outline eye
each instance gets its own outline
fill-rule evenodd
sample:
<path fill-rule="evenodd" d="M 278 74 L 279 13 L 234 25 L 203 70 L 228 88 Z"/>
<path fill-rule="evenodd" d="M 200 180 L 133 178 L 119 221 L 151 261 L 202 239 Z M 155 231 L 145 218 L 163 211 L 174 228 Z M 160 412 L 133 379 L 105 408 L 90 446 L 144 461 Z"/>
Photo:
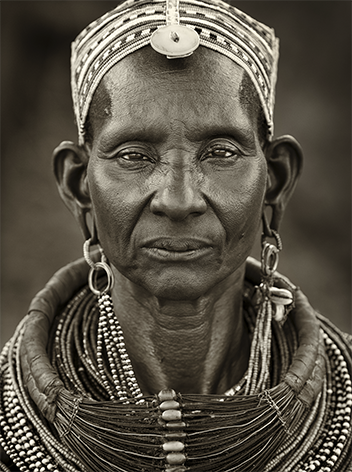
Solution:
<path fill-rule="evenodd" d="M 154 153 L 148 146 L 130 145 L 125 145 L 119 149 L 113 154 L 112 158 L 117 164 L 123 168 L 132 170 L 145 169 L 145 167 L 155 162 Z"/>
<path fill-rule="evenodd" d="M 202 159 L 219 159 L 217 160 L 225 159 L 229 159 L 238 158 L 241 154 L 239 150 L 233 145 L 222 143 L 214 144 L 207 148 L 203 154 Z"/>
<path fill-rule="evenodd" d="M 235 153 L 226 149 L 214 149 L 206 153 L 205 158 L 213 157 L 216 158 L 227 158 L 232 157 Z"/>
<path fill-rule="evenodd" d="M 150 158 L 146 156 L 146 155 L 139 152 L 129 151 L 123 151 L 119 153 L 118 153 L 116 157 L 119 158 L 123 159 L 127 161 L 134 162 L 146 161 L 150 161 Z"/>

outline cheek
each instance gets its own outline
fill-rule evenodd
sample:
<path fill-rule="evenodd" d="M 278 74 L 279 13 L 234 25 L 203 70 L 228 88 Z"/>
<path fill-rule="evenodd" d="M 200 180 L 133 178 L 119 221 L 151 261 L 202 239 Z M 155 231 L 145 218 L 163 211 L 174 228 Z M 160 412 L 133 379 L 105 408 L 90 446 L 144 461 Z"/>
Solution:
<path fill-rule="evenodd" d="M 263 157 L 250 163 L 245 163 L 241 168 L 237 168 L 235 173 L 230 173 L 217 182 L 212 181 L 210 185 L 217 191 L 212 193 L 212 203 L 216 209 L 216 212 L 226 233 L 227 245 L 231 256 L 240 258 L 247 257 L 254 243 L 260 222 L 265 194 L 267 169 L 265 158 Z"/>
<path fill-rule="evenodd" d="M 123 182 L 119 177 L 111 164 L 103 162 L 104 163 L 93 163 L 88 166 L 88 173 L 89 185 L 95 217 L 99 240 L 107 256 L 110 260 L 114 260 L 118 254 L 123 254 L 127 248 L 134 222 L 138 216 L 139 212 L 138 199 L 139 201 L 138 189 L 129 185 L 127 189 Z"/>
<path fill-rule="evenodd" d="M 217 233 L 221 235 L 219 257 L 210 273 L 217 274 L 222 278 L 242 264 L 250 253 L 256 236 L 260 220 L 266 185 L 266 159 L 261 157 L 246 161 L 232 170 L 207 172 L 203 174 L 202 187 L 211 209 L 202 216 L 205 221 L 204 229 L 217 228 Z M 155 182 L 150 177 L 141 175 L 128 178 L 116 169 L 111 163 L 92 159 L 88 166 L 89 185 L 98 233 L 98 237 L 106 255 L 112 264 L 127 277 L 137 273 L 141 262 L 136 256 L 134 241 L 136 226 L 141 225 L 141 218 L 153 218 L 145 209 L 148 204 Z"/>

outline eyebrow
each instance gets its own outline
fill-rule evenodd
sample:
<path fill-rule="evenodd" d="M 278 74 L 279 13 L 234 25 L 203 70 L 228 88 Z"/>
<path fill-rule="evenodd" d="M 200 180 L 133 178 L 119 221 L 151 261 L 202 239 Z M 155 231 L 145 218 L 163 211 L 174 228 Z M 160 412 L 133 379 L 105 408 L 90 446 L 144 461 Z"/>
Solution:
<path fill-rule="evenodd" d="M 117 146 L 127 142 L 134 141 L 146 142 L 152 144 L 157 144 L 163 142 L 169 134 L 169 130 L 158 124 L 147 123 L 144 127 L 133 127 L 128 124 L 121 126 L 112 126 L 107 131 L 103 132 L 99 145 L 104 148 L 105 152 L 113 151 Z M 201 142 L 218 137 L 227 137 L 235 139 L 238 143 L 246 148 L 252 148 L 255 144 L 255 131 L 254 126 L 242 127 L 238 125 L 219 125 L 205 124 L 202 129 L 188 130 L 186 133 L 186 138 L 193 142 Z"/>
<path fill-rule="evenodd" d="M 230 125 L 223 126 L 219 125 L 209 125 L 209 126 L 195 132 L 193 140 L 196 141 L 205 141 L 206 139 L 218 137 L 232 137 L 242 145 L 246 147 L 252 147 L 255 143 L 255 135 L 253 126 L 246 128 L 235 125 L 232 126 Z"/>
<path fill-rule="evenodd" d="M 99 145 L 107 152 L 114 150 L 118 146 L 124 143 L 132 141 L 138 141 L 152 143 L 157 143 L 162 141 L 160 134 L 160 130 L 157 131 L 147 127 L 138 129 L 134 128 L 133 130 L 130 126 L 125 126 L 123 127 L 115 127 L 115 129 L 106 131 L 102 134 Z"/>

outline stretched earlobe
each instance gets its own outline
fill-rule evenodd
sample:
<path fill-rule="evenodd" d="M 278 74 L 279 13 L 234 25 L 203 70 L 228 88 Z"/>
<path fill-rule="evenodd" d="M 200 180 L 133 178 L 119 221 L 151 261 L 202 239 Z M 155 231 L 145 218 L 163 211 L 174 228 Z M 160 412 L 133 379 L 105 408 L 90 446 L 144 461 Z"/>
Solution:
<path fill-rule="evenodd" d="M 75 144 L 69 141 L 64 141 L 53 151 L 53 164 L 54 172 L 60 196 L 75 218 L 81 228 L 84 238 L 88 239 L 92 237 L 92 232 L 88 226 L 87 217 L 92 208 L 87 177 L 87 172 L 88 156 L 86 150 L 82 147 Z M 91 226 L 94 228 L 94 221 Z"/>
<path fill-rule="evenodd" d="M 301 147 L 295 138 L 286 135 L 272 141 L 266 149 L 265 154 L 268 166 L 268 185 L 265 200 L 265 205 L 271 207 L 272 211 L 271 221 L 269 227 L 278 232 L 287 205 L 293 193 L 302 170 L 303 160 L 303 155 Z"/>

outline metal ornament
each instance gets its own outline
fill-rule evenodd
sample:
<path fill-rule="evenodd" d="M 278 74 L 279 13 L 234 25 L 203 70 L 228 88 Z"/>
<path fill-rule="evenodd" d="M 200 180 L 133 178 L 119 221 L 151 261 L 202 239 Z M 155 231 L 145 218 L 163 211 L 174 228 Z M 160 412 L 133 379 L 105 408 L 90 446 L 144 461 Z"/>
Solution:
<path fill-rule="evenodd" d="M 102 248 L 99 245 L 99 250 L 101 254 L 101 261 L 95 262 L 91 259 L 90 254 L 90 246 L 92 243 L 92 239 L 90 238 L 86 240 L 83 246 L 83 251 L 84 257 L 87 263 L 91 268 L 88 275 L 88 284 L 90 289 L 95 295 L 100 296 L 105 294 L 110 293 L 114 285 L 114 276 L 110 266 Z M 101 290 L 98 289 L 97 284 L 97 272 L 100 270 L 104 270 L 106 274 L 107 282 L 106 287 Z"/>
<path fill-rule="evenodd" d="M 151 47 L 160 54 L 166 55 L 168 59 L 174 59 L 188 57 L 197 49 L 200 43 L 199 35 L 191 27 L 180 25 L 179 10 L 179 0 L 166 0 L 166 25 L 159 28 L 154 32 L 150 40 Z"/>
<path fill-rule="evenodd" d="M 291 291 L 285 288 L 279 288 L 274 286 L 274 273 L 277 269 L 279 258 L 279 253 L 282 249 L 282 243 L 279 234 L 275 231 L 271 229 L 272 236 L 276 241 L 276 246 L 267 242 L 263 236 L 262 243 L 261 263 L 262 281 L 260 285 L 260 289 L 265 300 L 266 297 L 271 302 L 273 310 L 273 318 L 282 325 L 285 321 L 288 313 L 292 307 L 293 301 L 293 295 Z"/>

